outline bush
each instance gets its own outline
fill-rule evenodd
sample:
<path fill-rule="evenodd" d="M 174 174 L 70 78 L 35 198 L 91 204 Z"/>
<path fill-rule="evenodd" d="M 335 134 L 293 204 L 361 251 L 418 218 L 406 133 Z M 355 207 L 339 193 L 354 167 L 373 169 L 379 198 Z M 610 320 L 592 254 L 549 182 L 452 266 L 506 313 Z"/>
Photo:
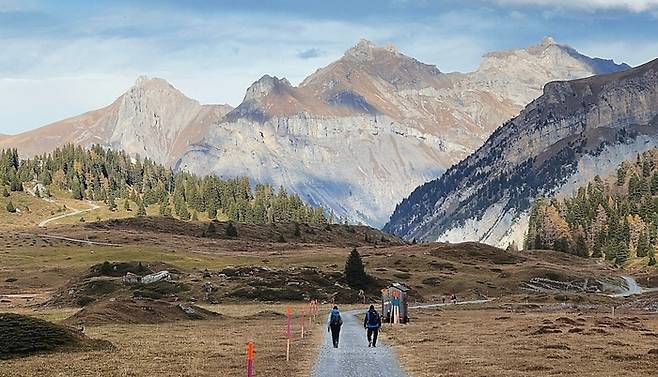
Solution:
<path fill-rule="evenodd" d="M 9 201 L 6 206 L 6 208 L 7 212 L 12 213 L 18 212 L 17 211 L 15 207 L 12 202 L 13 201 Z"/>

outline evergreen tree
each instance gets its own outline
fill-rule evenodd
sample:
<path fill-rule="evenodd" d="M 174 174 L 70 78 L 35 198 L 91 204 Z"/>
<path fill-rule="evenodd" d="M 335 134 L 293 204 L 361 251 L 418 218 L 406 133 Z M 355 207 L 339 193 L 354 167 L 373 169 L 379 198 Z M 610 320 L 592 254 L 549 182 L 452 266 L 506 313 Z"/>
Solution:
<path fill-rule="evenodd" d="M 205 237 L 211 237 L 217 234 L 215 223 L 214 221 L 211 221 L 208 226 L 203 235 Z"/>
<path fill-rule="evenodd" d="M 23 191 L 23 186 L 18 177 L 17 174 L 13 174 L 10 183 L 10 189 L 11 191 L 18 192 Z"/>
<path fill-rule="evenodd" d="M 588 257 L 589 255 L 588 248 L 585 239 L 583 235 L 579 234 L 576 238 L 576 242 L 574 248 L 574 254 L 575 254 L 581 257 Z"/>
<path fill-rule="evenodd" d="M 348 285 L 354 288 L 362 289 L 366 288 L 369 282 L 369 279 L 367 275 L 360 254 L 355 247 L 351 252 L 346 261 L 344 273 L 346 281 Z"/>
<path fill-rule="evenodd" d="M 233 222 L 229 222 L 226 228 L 225 232 L 227 237 L 232 238 L 236 237 L 238 236 L 238 232 L 236 228 L 233 224 Z"/>
<path fill-rule="evenodd" d="M 645 257 L 649 255 L 649 251 L 650 247 L 648 239 L 646 232 L 643 231 L 640 235 L 638 240 L 637 249 L 636 253 L 638 257 Z"/>
<path fill-rule="evenodd" d="M 160 202 L 159 214 L 162 216 L 167 217 L 172 217 L 172 214 L 171 209 L 169 206 L 169 202 L 168 197 Z"/>
<path fill-rule="evenodd" d="M 4 196 L 5 198 L 10 196 L 10 194 L 5 186 L 4 188 L 3 186 L 2 194 L 3 198 Z"/>
<path fill-rule="evenodd" d="M 7 212 L 12 213 L 18 212 L 17 211 L 11 200 L 7 202 L 6 208 Z"/>
<path fill-rule="evenodd" d="M 629 251 L 628 244 L 621 240 L 615 249 L 614 252 L 615 253 L 614 258 L 615 263 L 620 265 L 624 263 L 628 260 Z"/>
<path fill-rule="evenodd" d="M 107 206 L 110 211 L 114 211 L 117 209 L 117 205 L 113 194 L 109 194 L 107 198 Z"/>
<path fill-rule="evenodd" d="M 79 180 L 76 176 L 76 178 L 74 178 L 71 184 L 72 196 L 73 199 L 81 200 L 83 199 L 82 188 Z"/>
<path fill-rule="evenodd" d="M 143 201 L 139 201 L 139 204 L 138 211 L 136 215 L 136 216 L 141 217 L 145 216 L 147 215 L 145 206 Z"/>

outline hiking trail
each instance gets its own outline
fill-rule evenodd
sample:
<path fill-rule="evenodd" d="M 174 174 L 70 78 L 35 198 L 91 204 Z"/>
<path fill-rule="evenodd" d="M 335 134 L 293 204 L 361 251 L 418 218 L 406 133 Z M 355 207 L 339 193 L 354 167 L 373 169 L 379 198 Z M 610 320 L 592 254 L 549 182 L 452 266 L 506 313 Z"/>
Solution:
<path fill-rule="evenodd" d="M 366 332 L 361 322 L 355 315 L 361 311 L 342 312 L 343 325 L 341 330 L 339 348 L 335 349 L 332 345 L 331 334 L 326 329 L 326 322 L 322 329 L 325 333 L 325 339 L 320 349 L 318 358 L 312 376 L 317 377 L 334 377 L 338 376 L 349 377 L 409 377 L 400 366 L 394 350 L 384 344 L 379 340 L 376 348 L 369 348 L 366 336 Z"/>

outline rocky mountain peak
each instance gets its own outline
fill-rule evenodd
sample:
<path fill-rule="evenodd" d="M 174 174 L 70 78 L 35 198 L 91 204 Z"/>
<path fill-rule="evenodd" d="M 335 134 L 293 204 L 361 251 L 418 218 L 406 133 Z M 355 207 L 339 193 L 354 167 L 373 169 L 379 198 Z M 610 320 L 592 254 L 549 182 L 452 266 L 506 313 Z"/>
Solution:
<path fill-rule="evenodd" d="M 388 53 L 397 54 L 398 52 L 396 48 L 393 44 L 388 44 L 384 47 L 380 47 L 376 45 L 372 42 L 365 39 L 361 39 L 355 46 L 346 51 L 345 57 L 350 58 L 358 62 L 366 62 L 371 61 L 375 59 L 375 54 L 379 52 L 384 52 Z"/>
<path fill-rule="evenodd" d="M 284 89 L 292 87 L 291 83 L 285 78 L 280 79 L 275 76 L 271 76 L 266 74 L 257 81 L 252 84 L 247 90 L 243 101 L 256 100 L 262 98 L 270 94 L 270 93 L 280 91 Z"/>
<path fill-rule="evenodd" d="M 135 88 L 154 89 L 164 89 L 166 90 L 171 89 L 175 89 L 167 80 L 160 78 L 155 77 L 151 77 L 144 75 L 137 77 L 134 86 Z"/>
<path fill-rule="evenodd" d="M 550 36 L 546 36 L 542 39 L 541 44 L 542 46 L 546 46 L 555 45 L 556 43 L 554 39 Z"/>

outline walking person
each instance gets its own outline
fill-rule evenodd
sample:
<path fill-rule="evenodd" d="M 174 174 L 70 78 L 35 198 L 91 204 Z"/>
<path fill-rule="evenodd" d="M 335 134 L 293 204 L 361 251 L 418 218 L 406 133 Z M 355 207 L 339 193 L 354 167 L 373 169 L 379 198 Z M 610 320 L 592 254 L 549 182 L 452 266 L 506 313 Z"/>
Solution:
<path fill-rule="evenodd" d="M 331 331 L 332 337 L 333 347 L 338 348 L 340 332 L 341 327 L 343 323 L 342 318 L 337 306 L 334 306 L 330 314 L 328 325 L 328 331 Z"/>
<path fill-rule="evenodd" d="M 380 315 L 375 309 L 374 305 L 371 305 L 369 309 L 366 313 L 364 320 L 364 326 L 367 330 L 367 338 L 369 343 L 369 347 L 376 347 L 378 335 L 379 330 L 382 324 Z"/>

